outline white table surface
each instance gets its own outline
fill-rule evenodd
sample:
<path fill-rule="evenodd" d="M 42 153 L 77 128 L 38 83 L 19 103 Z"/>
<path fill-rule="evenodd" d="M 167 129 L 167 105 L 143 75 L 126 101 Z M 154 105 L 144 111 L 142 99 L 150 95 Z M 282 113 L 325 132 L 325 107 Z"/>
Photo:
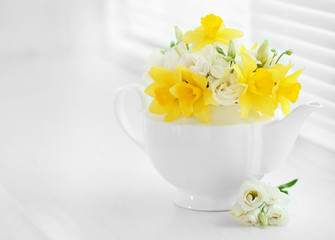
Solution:
<path fill-rule="evenodd" d="M 144 152 L 136 146 L 122 133 L 115 120 L 112 107 L 114 89 L 118 86 L 131 82 L 141 82 L 140 76 L 132 73 L 126 69 L 117 68 L 113 62 L 84 58 L 44 58 L 1 63 L 0 68 L 0 209 L 0 240 L 18 239 L 23 240 L 55 239 L 59 240 L 150 239 L 212 239 L 335 239 L 335 154 L 300 139 L 296 143 L 295 147 L 286 164 L 275 172 L 266 175 L 264 179 L 277 185 L 299 177 L 297 185 L 291 191 L 291 202 L 289 208 L 291 221 L 287 227 L 252 228 L 240 226 L 233 221 L 228 212 L 199 212 L 182 209 L 172 203 L 174 189 L 158 175 Z"/>

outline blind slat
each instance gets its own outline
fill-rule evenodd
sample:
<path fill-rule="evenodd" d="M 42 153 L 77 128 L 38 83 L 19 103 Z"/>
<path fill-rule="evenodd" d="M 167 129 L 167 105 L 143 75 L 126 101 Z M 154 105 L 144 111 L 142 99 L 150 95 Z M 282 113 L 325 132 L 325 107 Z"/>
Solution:
<path fill-rule="evenodd" d="M 266 14 L 258 14 L 253 20 L 255 24 L 263 26 L 257 29 L 260 31 L 275 32 L 285 34 L 283 37 L 289 37 L 293 39 L 302 40 L 316 46 L 320 46 L 324 48 L 330 49 L 334 49 L 335 45 L 335 31 L 331 31 L 325 30 L 321 28 L 290 21 L 289 19 L 285 19 L 271 16 Z M 333 23 L 335 22 L 334 18 Z"/>
<path fill-rule="evenodd" d="M 294 22 L 302 24 L 320 29 L 328 30 L 334 32 L 335 30 L 335 14 L 334 10 L 329 12 L 321 11 L 316 8 L 309 8 L 302 6 L 297 5 L 291 1 L 279 1 L 263 0 L 259 0 L 258 5 L 254 5 L 255 10 L 261 5 L 262 10 L 261 14 L 270 17 L 274 17 L 282 19 L 284 21 L 288 21 L 293 24 Z M 287 14 L 290 12 L 294 12 L 294 14 Z M 257 16 L 259 14 L 253 14 Z"/>

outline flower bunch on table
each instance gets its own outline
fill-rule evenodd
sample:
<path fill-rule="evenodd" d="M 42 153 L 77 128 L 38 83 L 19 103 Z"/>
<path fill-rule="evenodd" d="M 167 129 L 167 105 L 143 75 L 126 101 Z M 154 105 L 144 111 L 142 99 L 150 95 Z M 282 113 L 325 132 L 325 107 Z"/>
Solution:
<path fill-rule="evenodd" d="M 285 189 L 293 186 L 297 181 L 296 179 L 288 183 L 276 187 L 258 180 L 251 180 L 244 182 L 241 186 L 237 201 L 233 206 L 230 212 L 231 216 L 241 224 L 249 226 L 266 226 L 270 225 L 277 226 L 283 226 L 288 223 L 289 217 L 286 208 L 289 202 L 288 192 Z"/>
<path fill-rule="evenodd" d="M 239 104 L 242 118 L 248 117 L 251 108 L 263 115 L 273 116 L 275 110 L 280 103 L 284 115 L 290 113 L 290 102 L 294 103 L 298 97 L 301 86 L 297 79 L 304 69 L 301 69 L 291 74 L 287 72 L 292 68 L 293 64 L 284 65 L 279 62 L 284 55 L 291 55 L 293 50 L 287 50 L 280 54 L 274 49 L 270 49 L 267 39 L 259 46 L 256 42 L 249 50 L 235 39 L 243 37 L 243 32 L 235 29 L 227 28 L 220 17 L 210 14 L 201 19 L 201 26 L 184 34 L 179 28 L 175 26 L 176 41 L 172 42 L 169 49 L 157 49 L 150 55 L 148 63 L 149 69 L 145 75 L 145 79 L 151 84 L 146 88 L 145 93 L 153 98 L 149 111 L 152 113 L 165 115 L 165 121 L 172 121 L 182 116 L 187 118 L 193 116 L 202 122 L 210 123 L 210 114 L 209 105 L 222 106 Z"/>

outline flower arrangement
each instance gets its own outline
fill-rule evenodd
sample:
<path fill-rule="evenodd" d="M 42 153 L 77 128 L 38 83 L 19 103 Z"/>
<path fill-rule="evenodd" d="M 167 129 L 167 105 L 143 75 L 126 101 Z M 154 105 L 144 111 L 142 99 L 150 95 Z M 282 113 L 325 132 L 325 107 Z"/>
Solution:
<path fill-rule="evenodd" d="M 144 76 L 151 84 L 145 89 L 145 93 L 153 98 L 149 108 L 150 113 L 165 115 L 164 121 L 172 121 L 182 116 L 188 118 L 193 116 L 204 123 L 210 123 L 210 105 L 223 106 L 239 104 L 242 118 L 247 118 L 251 109 L 262 115 L 273 116 L 280 103 L 283 114 L 288 114 L 290 110 L 290 102 L 294 103 L 298 97 L 301 86 L 297 79 L 303 71 L 303 68 L 289 75 L 288 71 L 293 67 L 291 63 L 284 65 L 279 62 L 284 55 L 291 55 L 293 50 L 287 50 L 280 54 L 274 49 L 270 50 L 269 43 L 266 39 L 259 47 L 257 43 L 249 50 L 235 39 L 241 38 L 244 33 L 235 29 L 227 28 L 220 17 L 210 14 L 201 19 L 201 26 L 183 34 L 179 27 L 175 27 L 176 42 L 171 42 L 170 49 L 156 49 L 149 58 L 148 64 L 150 68 Z"/>
<path fill-rule="evenodd" d="M 241 186 L 237 201 L 233 206 L 230 212 L 231 216 L 239 222 L 240 224 L 248 226 L 266 226 L 270 225 L 277 226 L 282 226 L 287 224 L 289 219 L 287 211 L 285 210 L 289 201 L 288 193 L 285 189 L 293 186 L 298 181 L 296 179 L 288 183 L 276 187 L 258 180 L 251 180 L 244 182 Z"/>

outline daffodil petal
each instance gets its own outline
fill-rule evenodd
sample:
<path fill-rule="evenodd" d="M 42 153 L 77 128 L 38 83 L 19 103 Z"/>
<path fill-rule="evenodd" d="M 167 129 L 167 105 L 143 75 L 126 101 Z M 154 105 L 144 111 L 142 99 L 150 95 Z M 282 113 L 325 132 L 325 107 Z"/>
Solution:
<path fill-rule="evenodd" d="M 254 72 L 255 69 L 256 71 L 257 66 L 256 62 L 253 60 L 251 56 L 245 53 L 240 53 L 241 59 L 242 59 L 242 63 L 243 73 L 247 73 L 242 75 L 246 78 L 247 78 L 251 77 L 249 75 Z M 249 76 L 246 76 L 247 75 Z"/>
<path fill-rule="evenodd" d="M 252 106 L 255 110 L 260 112 L 265 115 L 269 116 L 273 116 L 274 114 L 274 106 L 271 97 L 267 95 L 263 96 L 257 95 L 253 95 L 251 99 L 251 102 Z"/>
<path fill-rule="evenodd" d="M 193 52 L 196 52 L 206 46 L 213 43 L 215 41 L 213 40 L 204 38 L 204 40 L 202 40 L 202 41 L 198 43 L 193 46 Z"/>
<path fill-rule="evenodd" d="M 182 36 L 181 40 L 186 43 L 194 43 L 199 41 L 199 38 L 204 38 L 196 31 L 188 31 Z"/>
<path fill-rule="evenodd" d="M 150 84 L 144 91 L 146 94 L 152 97 L 156 97 L 155 90 L 158 88 L 170 87 L 166 84 L 157 82 L 154 82 Z"/>
<path fill-rule="evenodd" d="M 181 73 L 180 69 L 176 68 L 172 73 L 174 78 L 174 84 L 177 84 L 182 82 L 182 71 Z"/>
<path fill-rule="evenodd" d="M 246 50 L 246 48 L 243 44 L 240 49 L 240 52 L 245 52 Z"/>
<path fill-rule="evenodd" d="M 240 66 L 236 64 L 234 66 L 234 70 L 236 71 L 237 77 L 237 82 L 241 84 L 246 84 L 247 82 L 246 78 L 245 78 L 242 70 Z"/>
<path fill-rule="evenodd" d="M 207 89 L 207 87 L 208 79 L 205 77 L 201 75 L 193 73 L 193 79 L 196 85 L 202 89 Z"/>
<path fill-rule="evenodd" d="M 149 76 L 156 82 L 165 84 L 170 85 L 176 84 L 175 83 L 174 77 L 172 72 L 166 69 L 159 67 L 151 67 L 150 71 L 148 71 Z"/>
<path fill-rule="evenodd" d="M 161 114 L 159 115 L 167 113 L 169 109 L 169 107 L 165 107 L 160 105 L 158 101 L 155 98 L 151 103 L 149 107 L 149 112 L 156 114 Z"/>
<path fill-rule="evenodd" d="M 210 113 L 208 105 L 204 105 L 203 99 L 201 97 L 194 105 L 194 109 L 193 113 L 194 117 L 195 117 L 200 121 L 204 123 L 209 124 L 210 121 L 209 116 L 210 118 Z"/>
<path fill-rule="evenodd" d="M 227 28 L 224 29 L 219 33 L 218 38 L 221 39 L 225 39 L 227 40 L 239 38 L 243 36 L 243 32 L 239 30 Z"/>
<path fill-rule="evenodd" d="M 175 120 L 180 117 L 181 114 L 178 101 L 176 100 L 172 102 L 171 102 L 169 106 L 168 114 L 165 116 L 164 121 L 168 122 L 171 121 Z"/>
<path fill-rule="evenodd" d="M 277 82 L 278 82 L 283 79 L 286 75 L 290 68 L 292 68 L 293 64 L 289 63 L 291 64 L 289 64 L 285 66 L 281 64 L 276 64 L 272 66 L 269 70 L 271 73 L 272 71 L 273 79 Z"/>
<path fill-rule="evenodd" d="M 287 99 L 284 97 L 280 97 L 280 102 L 283 113 L 286 115 L 290 113 L 290 104 L 288 100 L 289 99 Z"/>
<path fill-rule="evenodd" d="M 281 82 L 286 84 L 287 83 L 297 83 L 297 80 L 298 78 L 304 70 L 305 69 L 301 69 L 288 76 L 284 78 Z"/>
<path fill-rule="evenodd" d="M 250 110 L 251 104 L 251 99 L 250 95 L 247 91 L 246 89 L 245 92 L 241 94 L 240 99 L 239 97 L 239 101 L 241 112 L 241 116 L 242 118 L 246 118 L 248 115 Z"/>
<path fill-rule="evenodd" d="M 288 99 L 293 103 L 297 100 L 301 87 L 300 83 L 296 82 L 294 83 L 289 84 L 281 83 L 279 86 L 277 92 L 278 95 L 283 96 Z"/>
<path fill-rule="evenodd" d="M 181 113 L 187 118 L 191 116 L 193 112 L 193 104 L 191 105 L 189 105 L 183 102 L 179 102 L 181 103 L 179 104 Z"/>
<path fill-rule="evenodd" d="M 255 43 L 252 47 L 251 50 L 253 50 L 257 48 L 258 44 L 256 41 Z"/>
<path fill-rule="evenodd" d="M 213 93 L 208 89 L 204 89 L 203 92 L 204 105 L 213 105 L 217 106 L 221 105 L 219 104 L 213 99 L 213 95 L 212 95 Z"/>
<path fill-rule="evenodd" d="M 180 71 L 182 76 L 182 80 L 183 80 L 189 83 L 189 84 L 196 85 L 196 83 L 193 78 L 193 74 L 195 74 L 189 69 L 184 66 L 179 65 L 175 68 Z"/>

